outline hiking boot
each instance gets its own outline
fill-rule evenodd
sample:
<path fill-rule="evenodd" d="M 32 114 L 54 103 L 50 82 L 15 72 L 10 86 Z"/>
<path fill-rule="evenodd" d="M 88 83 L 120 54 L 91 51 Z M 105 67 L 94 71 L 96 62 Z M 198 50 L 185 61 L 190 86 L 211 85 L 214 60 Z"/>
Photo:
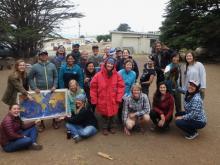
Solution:
<path fill-rule="evenodd" d="M 60 122 L 59 122 L 54 119 L 53 120 L 52 125 L 54 129 L 59 129 L 60 127 Z"/>
<path fill-rule="evenodd" d="M 116 133 L 116 129 L 114 128 L 109 128 L 109 132 L 112 134 L 115 134 Z"/>
<path fill-rule="evenodd" d="M 185 138 L 189 140 L 192 140 L 196 138 L 199 134 L 196 132 L 191 135 L 186 135 Z"/>
<path fill-rule="evenodd" d="M 45 130 L 45 126 L 44 121 L 41 121 L 41 122 L 37 127 L 38 132 L 43 132 Z"/>
<path fill-rule="evenodd" d="M 30 148 L 32 150 L 42 150 L 43 146 L 36 143 L 33 143 Z"/>
<path fill-rule="evenodd" d="M 103 135 L 107 136 L 109 132 L 108 133 L 108 129 L 104 128 L 103 129 L 102 131 Z"/>

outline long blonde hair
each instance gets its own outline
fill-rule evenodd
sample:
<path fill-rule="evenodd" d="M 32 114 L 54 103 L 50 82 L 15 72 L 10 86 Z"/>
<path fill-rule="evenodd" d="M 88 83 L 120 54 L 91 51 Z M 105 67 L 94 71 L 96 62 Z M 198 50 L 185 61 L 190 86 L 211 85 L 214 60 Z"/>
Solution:
<path fill-rule="evenodd" d="M 19 78 L 23 79 L 27 77 L 27 75 L 26 71 L 22 72 L 20 72 L 18 68 L 20 63 L 24 62 L 24 63 L 26 62 L 22 59 L 20 59 L 15 62 L 14 71 L 13 70 L 14 75 L 18 77 Z"/>

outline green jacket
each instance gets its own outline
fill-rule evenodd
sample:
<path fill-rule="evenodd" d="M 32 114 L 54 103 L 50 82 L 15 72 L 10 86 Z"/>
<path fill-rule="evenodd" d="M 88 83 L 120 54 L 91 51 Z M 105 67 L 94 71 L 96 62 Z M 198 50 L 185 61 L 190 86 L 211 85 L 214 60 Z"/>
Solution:
<path fill-rule="evenodd" d="M 5 104 L 10 105 L 17 103 L 17 93 L 19 92 L 25 95 L 29 94 L 28 93 L 25 89 L 26 88 L 22 85 L 25 84 L 27 82 L 27 78 L 26 78 L 22 81 L 16 73 L 12 73 L 14 74 L 9 75 L 7 83 L 7 87 L 2 99 L 2 100 Z"/>

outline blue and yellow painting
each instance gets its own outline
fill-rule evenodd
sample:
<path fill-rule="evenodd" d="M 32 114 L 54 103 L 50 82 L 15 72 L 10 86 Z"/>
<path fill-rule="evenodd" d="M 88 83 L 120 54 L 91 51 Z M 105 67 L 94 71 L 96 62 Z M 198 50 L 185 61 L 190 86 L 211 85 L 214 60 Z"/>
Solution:
<path fill-rule="evenodd" d="M 51 91 L 45 90 L 46 91 L 41 91 L 40 94 L 35 93 L 31 93 L 33 100 L 29 100 L 28 98 L 23 95 L 19 94 L 18 97 L 18 101 L 21 107 L 21 118 L 24 120 L 43 119 L 56 117 L 65 115 L 66 113 L 66 100 L 67 95 L 66 94 L 66 90 L 56 90 L 55 92 L 51 93 Z"/>

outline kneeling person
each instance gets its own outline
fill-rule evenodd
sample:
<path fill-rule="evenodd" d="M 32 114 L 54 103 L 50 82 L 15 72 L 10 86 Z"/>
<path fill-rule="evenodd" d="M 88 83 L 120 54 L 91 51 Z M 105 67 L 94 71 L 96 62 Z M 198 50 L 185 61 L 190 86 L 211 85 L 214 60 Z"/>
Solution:
<path fill-rule="evenodd" d="M 148 98 L 146 94 L 142 93 L 141 92 L 141 86 L 136 84 L 134 85 L 133 85 L 131 89 L 131 93 L 132 95 L 128 97 L 127 98 L 124 103 L 123 112 L 124 131 L 126 135 L 131 135 L 131 132 L 130 132 L 135 125 L 139 125 L 140 124 L 142 130 L 143 130 L 143 126 L 147 124 L 150 120 L 150 115 L 149 117 L 150 110 L 150 106 Z"/>
<path fill-rule="evenodd" d="M 74 139 L 76 143 L 80 141 L 83 138 L 87 138 L 96 134 L 97 132 L 97 120 L 94 115 L 94 114 L 90 109 L 86 109 L 85 107 L 86 97 L 84 94 L 80 94 L 76 96 L 76 110 L 74 114 L 73 112 L 71 117 L 65 117 L 67 132 L 69 132 L 70 133 L 72 138 Z"/>

